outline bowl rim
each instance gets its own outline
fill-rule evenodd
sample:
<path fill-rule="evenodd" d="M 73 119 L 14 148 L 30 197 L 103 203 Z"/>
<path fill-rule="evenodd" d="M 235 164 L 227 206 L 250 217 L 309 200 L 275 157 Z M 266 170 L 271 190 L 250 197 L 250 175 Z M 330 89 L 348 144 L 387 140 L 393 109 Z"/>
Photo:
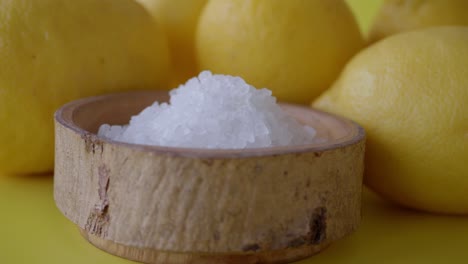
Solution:
<path fill-rule="evenodd" d="M 78 126 L 73 120 L 73 110 L 87 104 L 116 97 L 126 96 L 137 93 L 143 94 L 148 93 L 166 95 L 170 91 L 152 90 L 135 90 L 137 91 L 111 93 L 83 98 L 69 102 L 60 107 L 54 114 L 54 119 L 57 123 L 81 136 L 85 140 L 90 140 L 95 143 L 97 142 L 115 146 L 128 148 L 144 152 L 174 156 L 198 158 L 212 158 L 217 159 L 259 157 L 307 153 L 312 152 L 318 155 L 324 152 L 336 150 L 345 147 L 357 144 L 366 138 L 366 134 L 364 128 L 357 123 L 349 119 L 304 105 L 290 103 L 278 102 L 279 104 L 292 106 L 300 108 L 336 119 L 349 125 L 354 130 L 354 135 L 346 139 L 341 138 L 332 143 L 315 143 L 302 145 L 256 148 L 234 149 L 220 149 L 192 148 L 161 146 L 136 144 L 117 141 L 99 136 Z"/>

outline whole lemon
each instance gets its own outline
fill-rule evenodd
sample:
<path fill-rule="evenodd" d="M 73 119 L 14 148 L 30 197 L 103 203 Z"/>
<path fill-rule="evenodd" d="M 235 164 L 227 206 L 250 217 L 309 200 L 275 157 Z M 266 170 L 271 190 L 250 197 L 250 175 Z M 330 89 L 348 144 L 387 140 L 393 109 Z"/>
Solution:
<path fill-rule="evenodd" d="M 346 67 L 340 77 L 332 87 L 314 102 L 315 107 L 351 118 L 363 125 L 368 135 L 366 154 L 366 169 L 365 182 L 370 187 L 387 198 L 406 206 L 432 212 L 460 214 L 468 214 L 468 201 L 466 197 L 468 186 L 468 27 L 436 27 L 428 29 L 395 35 L 377 43 L 355 56 Z"/>
<path fill-rule="evenodd" d="M 435 26 L 452 25 L 468 25 L 468 1 L 464 0 L 385 0 L 378 13 L 373 23 L 369 37 L 370 42 L 374 42 L 393 34 L 407 31 Z"/>
<path fill-rule="evenodd" d="M 173 69 L 173 84 L 176 86 L 183 83 L 190 78 L 198 74 L 194 48 L 195 44 L 195 31 L 201 11 L 208 0 L 136 0 L 144 5 L 153 16 L 162 26 L 168 37 Z"/>
<path fill-rule="evenodd" d="M 281 100 L 300 103 L 307 103 L 329 87 L 350 57 L 363 47 L 363 39 L 354 17 L 344 0 L 256 0 L 246 1 L 210 0 L 201 14 L 196 37 L 196 47 L 200 70 L 209 70 L 219 73 L 240 76 L 257 87 L 266 87 L 272 90 L 274 96 Z"/>
<path fill-rule="evenodd" d="M 5 0 L 0 2 L 0 122 L 3 126 L 0 130 L 0 171 L 4 174 L 38 173 L 52 170 L 54 145 L 53 114 L 57 108 L 68 101 L 82 97 L 111 92 L 138 89 L 167 88 L 169 69 L 169 54 L 164 34 L 144 8 L 132 0 L 84 0 L 74 1 L 52 0 Z"/>

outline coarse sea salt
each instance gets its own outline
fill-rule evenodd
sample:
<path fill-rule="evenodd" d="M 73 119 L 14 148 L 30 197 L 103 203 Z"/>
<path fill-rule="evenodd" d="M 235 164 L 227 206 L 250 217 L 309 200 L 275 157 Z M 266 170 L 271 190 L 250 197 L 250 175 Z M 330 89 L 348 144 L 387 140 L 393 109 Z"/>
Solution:
<path fill-rule="evenodd" d="M 136 144 L 192 148 L 229 149 L 259 148 L 308 144 L 313 142 L 316 131 L 311 127 L 303 125 L 287 114 L 277 103 L 270 90 L 266 89 L 257 89 L 245 82 L 242 78 L 225 75 L 212 74 L 208 71 L 204 71 L 197 77 L 191 79 L 186 83 L 171 91 L 169 104 L 156 102 L 145 109 L 139 114 L 132 117 L 128 125 L 120 126 L 104 124 L 100 127 L 98 135 L 112 140 Z"/>

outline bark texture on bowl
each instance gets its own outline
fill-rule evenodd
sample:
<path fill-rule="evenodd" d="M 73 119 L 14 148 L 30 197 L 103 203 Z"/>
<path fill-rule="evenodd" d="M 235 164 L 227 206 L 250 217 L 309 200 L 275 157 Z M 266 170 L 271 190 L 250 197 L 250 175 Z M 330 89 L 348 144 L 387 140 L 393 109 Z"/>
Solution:
<path fill-rule="evenodd" d="M 292 105 L 283 105 L 284 109 L 301 121 L 317 128 L 319 137 L 328 141 L 317 145 L 248 150 L 202 150 L 139 146 L 103 140 L 94 134 L 101 123 L 123 124 L 154 100 L 167 100 L 167 94 L 155 92 L 142 92 L 91 98 L 73 102 L 65 106 L 56 113 L 56 143 L 55 200 L 62 213 L 77 225 L 90 242 L 111 253 L 132 259 L 152 263 L 163 260 L 169 263 L 228 263 L 238 257 L 243 258 L 243 263 L 279 263 L 309 256 L 334 241 L 355 230 L 359 224 L 364 150 L 364 131 L 354 123 L 319 111 Z"/>

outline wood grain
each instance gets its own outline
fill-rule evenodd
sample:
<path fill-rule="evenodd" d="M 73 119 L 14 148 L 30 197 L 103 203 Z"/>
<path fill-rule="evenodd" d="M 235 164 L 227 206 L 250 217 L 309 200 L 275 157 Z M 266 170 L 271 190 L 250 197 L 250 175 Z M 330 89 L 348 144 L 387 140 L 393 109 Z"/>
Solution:
<path fill-rule="evenodd" d="M 291 262 L 302 259 L 315 254 L 319 252 L 329 245 L 325 243 L 317 245 L 308 245 L 295 248 L 289 248 L 281 250 L 271 251 L 264 251 L 249 253 L 210 253 L 206 254 L 197 252 L 170 252 L 147 248 L 139 248 L 121 245 L 88 233 L 87 231 L 80 229 L 81 235 L 92 244 L 101 249 L 116 256 L 123 256 L 130 260 L 148 263 L 165 263 L 182 264 L 193 263 L 216 264 L 236 264 L 240 263 L 245 264 L 270 263 L 284 263 Z"/>
<path fill-rule="evenodd" d="M 56 113 L 56 141 L 55 200 L 62 213 L 77 225 L 90 242 L 113 254 L 148 263 L 155 263 L 163 259 L 165 263 L 232 263 L 233 258 L 244 263 L 282 263 L 306 257 L 355 230 L 360 220 L 364 146 L 364 130 L 353 122 L 301 106 L 282 104 L 283 108 L 300 121 L 316 128 L 322 141 L 312 145 L 244 150 L 216 150 L 173 148 L 135 145 L 110 141 L 98 137 L 94 134 L 101 123 L 122 124 L 128 122 L 129 118 L 156 100 L 167 100 L 167 94 L 159 92 L 137 92 L 84 99 L 67 104 Z"/>

